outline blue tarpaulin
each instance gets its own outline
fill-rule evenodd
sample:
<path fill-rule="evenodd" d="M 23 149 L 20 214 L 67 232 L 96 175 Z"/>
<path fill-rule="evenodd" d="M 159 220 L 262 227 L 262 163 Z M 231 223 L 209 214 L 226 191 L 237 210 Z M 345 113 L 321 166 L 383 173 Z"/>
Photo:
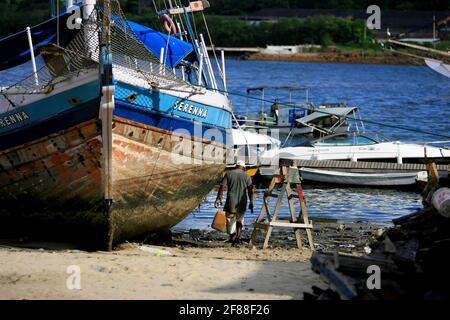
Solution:
<path fill-rule="evenodd" d="M 150 28 L 128 20 L 129 25 L 151 53 L 160 60 L 161 48 L 168 49 L 168 53 L 165 53 L 166 57 L 166 61 L 165 62 L 168 67 L 172 68 L 179 64 L 183 59 L 193 51 L 193 48 L 191 44 L 181 40 L 172 35 L 170 38 L 168 47 L 167 48 L 168 35 L 161 33 Z"/>
<path fill-rule="evenodd" d="M 30 51 L 26 29 L 13 35 L 0 39 L 0 71 L 14 67 L 30 60 Z M 33 47 L 35 55 L 39 54 L 37 47 L 40 45 L 44 45 L 50 42 L 56 42 L 57 17 L 54 17 L 35 26 L 31 27 L 31 35 L 33 43 Z M 65 27 L 67 18 L 71 15 L 69 13 L 64 12 L 59 15 L 60 23 L 60 43 L 63 45 L 72 39 L 76 33 L 76 30 L 70 30 Z"/>

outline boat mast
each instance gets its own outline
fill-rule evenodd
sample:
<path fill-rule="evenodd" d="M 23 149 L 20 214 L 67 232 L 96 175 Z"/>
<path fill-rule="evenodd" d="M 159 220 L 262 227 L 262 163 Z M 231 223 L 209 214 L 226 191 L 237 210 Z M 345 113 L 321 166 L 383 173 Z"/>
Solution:
<path fill-rule="evenodd" d="M 193 14 L 196 12 L 201 12 L 210 6 L 209 2 L 204 0 L 200 1 L 191 1 L 188 6 L 183 6 L 180 1 L 180 5 L 176 7 L 173 6 L 173 1 L 167 0 L 166 9 L 159 11 L 155 8 L 159 15 L 165 14 L 172 15 L 177 15 L 185 18 L 179 21 L 185 20 L 187 32 L 187 37 L 192 45 L 198 62 L 198 74 L 202 79 L 198 79 L 198 83 L 203 83 L 212 90 L 217 91 L 218 87 L 217 81 L 208 52 L 205 40 L 202 34 L 199 35 L 199 39 L 197 39 L 189 14 Z M 222 68 L 219 64 L 216 55 L 215 57 L 219 74 L 222 78 L 223 85 L 225 93 L 227 91 L 226 76 L 224 73 L 224 60 L 222 63 Z M 177 22 L 180 39 L 183 39 L 183 33 L 180 28 L 182 26 Z M 184 69 L 182 66 L 182 76 L 184 79 Z"/>
<path fill-rule="evenodd" d="M 101 40 L 101 66 L 102 98 L 100 112 L 102 123 L 103 144 L 105 161 L 105 200 L 112 199 L 111 184 L 112 170 L 111 166 L 112 156 L 112 112 L 114 108 L 114 90 L 112 70 L 111 36 L 111 13 L 110 0 L 104 0 Z"/>
<path fill-rule="evenodd" d="M 103 159 L 102 174 L 103 191 L 105 211 L 108 232 L 106 241 L 107 249 L 112 249 L 113 229 L 111 215 L 111 209 L 113 201 L 112 187 L 112 132 L 114 101 L 114 95 L 115 87 L 113 83 L 112 57 L 111 44 L 111 11 L 110 0 L 104 0 L 103 7 L 103 15 L 101 25 L 100 62 L 100 66 L 102 89 L 102 95 L 100 105 L 99 115 L 102 125 L 102 155 Z"/>
<path fill-rule="evenodd" d="M 101 44 L 101 48 L 102 76 L 103 74 L 102 81 L 103 86 L 112 85 L 112 64 L 111 41 L 111 13 L 110 0 L 104 0 L 104 6 L 102 23 Z M 95 0 L 85 0 L 88 2 L 95 2 Z"/>

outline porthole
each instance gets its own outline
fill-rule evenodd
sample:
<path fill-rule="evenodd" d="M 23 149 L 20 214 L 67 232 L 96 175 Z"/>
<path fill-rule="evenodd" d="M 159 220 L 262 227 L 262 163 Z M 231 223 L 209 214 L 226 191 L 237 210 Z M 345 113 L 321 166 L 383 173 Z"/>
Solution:
<path fill-rule="evenodd" d="M 127 98 L 126 98 L 129 103 L 130 103 L 134 102 L 137 98 L 137 94 L 135 93 L 128 95 Z"/>
<path fill-rule="evenodd" d="M 80 99 L 79 99 L 75 97 L 72 97 L 68 99 L 69 103 L 73 105 L 79 105 L 81 103 Z"/>

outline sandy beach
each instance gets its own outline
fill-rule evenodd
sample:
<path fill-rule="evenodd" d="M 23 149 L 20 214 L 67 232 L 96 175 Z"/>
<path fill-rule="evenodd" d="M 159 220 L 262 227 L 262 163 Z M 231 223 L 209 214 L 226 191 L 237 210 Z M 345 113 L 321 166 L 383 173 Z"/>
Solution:
<path fill-rule="evenodd" d="M 321 281 L 318 275 L 312 272 L 309 263 L 310 251 L 281 248 L 263 251 L 259 249 L 237 248 L 170 248 L 150 246 L 144 247 L 169 251 L 171 255 L 165 254 L 158 254 L 142 251 L 137 244 L 126 244 L 116 251 L 110 252 L 86 252 L 75 250 L 54 250 L 11 248 L 4 247 L 0 249 L 0 299 L 238 299 L 302 299 L 304 291 L 310 291 L 312 285 L 319 285 Z M 80 268 L 80 289 L 69 290 L 66 285 L 67 280 L 71 275 L 67 268 L 74 265 Z"/>
<path fill-rule="evenodd" d="M 243 234 L 243 243 L 234 248 L 225 242 L 226 235 L 215 231 L 201 230 L 187 230 L 183 233 L 173 234 L 168 245 L 160 242 L 157 246 L 155 240 L 120 244 L 111 252 L 98 251 L 94 252 L 83 251 L 75 244 L 32 240 L 8 239 L 0 240 L 0 299 L 221 299 L 245 300 L 250 299 L 303 299 L 303 292 L 311 292 L 311 286 L 327 287 L 320 277 L 311 270 L 310 258 L 312 253 L 303 234 L 304 247 L 300 250 L 295 247 L 295 241 L 291 232 L 274 233 L 266 250 L 260 249 L 263 233 L 258 238 L 258 248 L 249 249 L 247 245 L 250 235 L 250 230 L 246 229 Z M 354 255 L 364 254 L 364 247 L 380 230 L 378 225 L 364 223 L 342 224 L 321 222 L 316 224 L 313 233 L 316 249 L 332 252 L 343 252 Z M 77 284 L 74 277 L 79 270 L 79 289 L 75 288 Z"/>

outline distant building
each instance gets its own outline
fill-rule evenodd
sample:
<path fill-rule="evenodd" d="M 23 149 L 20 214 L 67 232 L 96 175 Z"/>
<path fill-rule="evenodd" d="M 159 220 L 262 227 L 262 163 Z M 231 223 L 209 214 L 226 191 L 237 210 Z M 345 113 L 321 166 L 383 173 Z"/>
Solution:
<path fill-rule="evenodd" d="M 450 16 L 449 16 L 444 19 L 437 22 L 438 34 L 440 39 L 443 40 L 450 40 Z"/>
<path fill-rule="evenodd" d="M 440 21 L 450 16 L 450 11 L 432 12 L 434 11 L 411 11 L 389 10 L 381 10 L 381 30 L 374 30 L 374 34 L 376 38 L 387 38 L 386 32 L 388 27 L 392 36 L 398 36 L 400 35 L 415 38 L 433 38 L 433 27 L 434 21 Z M 259 21 L 275 20 L 281 18 L 305 18 L 310 16 L 327 15 L 331 15 L 339 17 L 349 17 L 355 19 L 366 19 L 370 16 L 363 10 L 324 9 L 291 9 L 280 8 L 278 9 L 262 9 L 250 15 L 239 18 L 254 22 Z"/>
<path fill-rule="evenodd" d="M 274 46 L 276 45 L 268 45 L 268 46 L 260 51 L 261 53 L 266 54 L 293 54 L 297 53 L 310 52 L 314 49 L 319 49 L 322 47 L 319 45 L 285 45 L 287 46 L 280 45 Z"/>

